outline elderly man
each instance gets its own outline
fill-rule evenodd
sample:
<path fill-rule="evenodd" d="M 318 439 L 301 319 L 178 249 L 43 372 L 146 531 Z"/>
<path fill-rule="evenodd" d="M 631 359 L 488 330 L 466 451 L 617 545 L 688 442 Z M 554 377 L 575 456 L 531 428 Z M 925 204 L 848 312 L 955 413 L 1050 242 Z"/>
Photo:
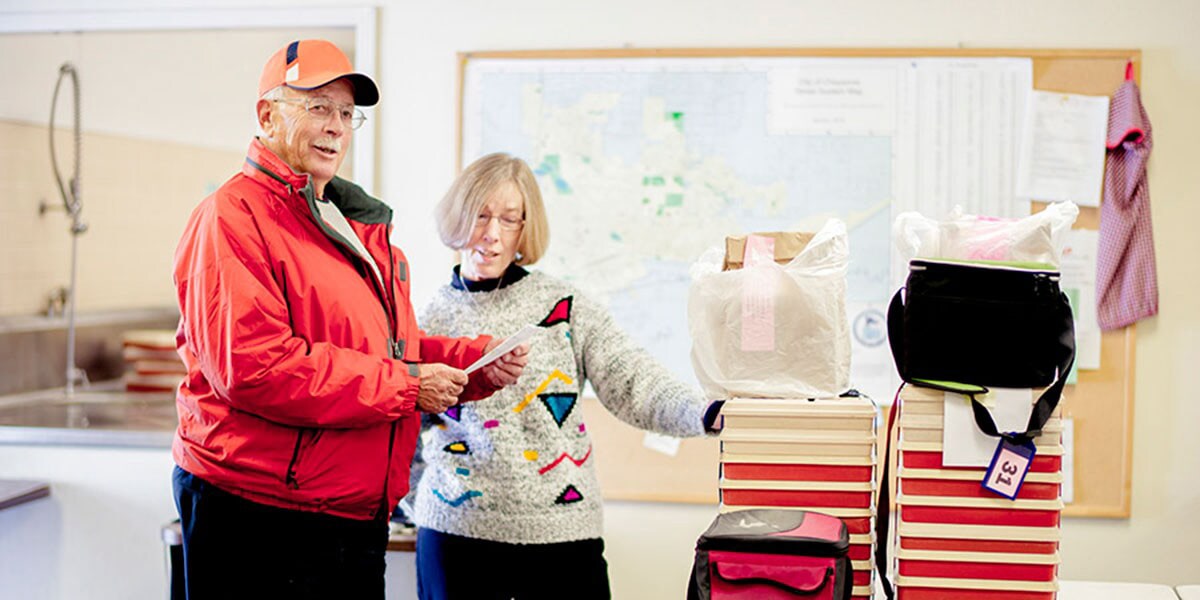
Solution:
<path fill-rule="evenodd" d="M 521 346 L 469 376 L 462 370 L 498 343 L 487 335 L 472 339 L 425 336 L 418 328 L 409 300 L 409 268 L 403 252 L 389 244 L 391 208 L 336 175 L 363 116 L 357 106 L 375 105 L 380 94 L 373 80 L 354 71 L 344 53 L 326 40 L 293 41 L 270 58 L 262 73 L 256 110 L 262 135 L 252 141 L 242 170 L 195 208 L 176 251 L 174 277 L 182 317 L 176 343 L 189 372 L 177 394 L 179 424 L 173 445 L 175 496 L 184 534 L 184 569 L 189 598 L 383 598 L 387 521 L 393 507 L 408 492 L 409 468 L 420 425 L 419 411 L 438 414 L 462 400 L 480 399 L 517 380 L 525 364 L 527 347 Z"/>

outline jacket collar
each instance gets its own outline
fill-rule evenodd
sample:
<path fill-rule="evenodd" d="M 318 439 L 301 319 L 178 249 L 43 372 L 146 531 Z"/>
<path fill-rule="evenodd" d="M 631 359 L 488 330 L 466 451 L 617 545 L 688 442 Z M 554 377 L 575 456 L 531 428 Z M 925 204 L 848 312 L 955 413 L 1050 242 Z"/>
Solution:
<path fill-rule="evenodd" d="M 336 176 L 325 186 L 325 199 L 314 199 L 311 190 L 311 176 L 307 174 L 298 174 L 256 137 L 251 143 L 242 173 L 286 198 L 298 193 L 306 199 L 314 215 L 318 213 L 311 203 L 317 201 L 329 201 L 336 205 L 347 219 L 369 224 L 391 224 L 393 211 L 384 203 L 368 194 L 357 185 Z"/>
<path fill-rule="evenodd" d="M 243 174 L 284 196 L 288 196 L 309 186 L 311 178 L 308 174 L 297 174 L 280 158 L 263 144 L 260 139 L 256 137 L 252 141 L 248 150 L 246 161 L 243 166 Z"/>

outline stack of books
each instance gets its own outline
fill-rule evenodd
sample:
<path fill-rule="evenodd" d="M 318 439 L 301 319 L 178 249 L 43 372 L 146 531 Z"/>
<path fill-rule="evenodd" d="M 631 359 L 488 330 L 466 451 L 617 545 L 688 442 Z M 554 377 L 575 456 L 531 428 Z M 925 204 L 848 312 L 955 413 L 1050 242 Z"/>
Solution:
<path fill-rule="evenodd" d="M 853 568 L 853 599 L 858 600 L 871 599 L 873 591 L 873 523 L 876 494 L 876 407 L 866 398 L 811 399 L 734 399 L 727 401 L 722 411 L 725 425 L 721 437 L 721 477 L 719 482 L 722 512 L 752 508 L 788 508 L 819 512 L 839 517 L 846 523 L 850 536 L 850 556 Z"/>
<path fill-rule="evenodd" d="M 982 487 L 987 467 L 945 466 L 943 458 L 943 421 L 946 401 L 966 401 L 965 397 L 926 388 L 905 386 L 900 395 L 896 513 L 897 543 L 894 554 L 896 570 L 897 597 L 902 600 L 939 600 L 947 598 L 987 598 L 997 600 L 1054 600 L 1057 591 L 1062 481 L 1061 408 L 1054 413 L 1035 442 L 1037 451 L 1016 499 L 1007 499 Z"/>
<path fill-rule="evenodd" d="M 126 392 L 174 392 L 186 374 L 186 369 L 176 350 L 175 330 L 132 330 L 124 333 L 122 343 L 122 354 L 126 366 L 124 378 Z"/>

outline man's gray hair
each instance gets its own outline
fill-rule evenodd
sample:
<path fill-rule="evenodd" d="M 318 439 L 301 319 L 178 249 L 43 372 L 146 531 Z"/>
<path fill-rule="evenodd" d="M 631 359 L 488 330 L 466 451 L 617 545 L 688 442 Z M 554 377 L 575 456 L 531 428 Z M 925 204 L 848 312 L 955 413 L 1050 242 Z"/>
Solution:
<path fill-rule="evenodd" d="M 287 98 L 284 84 L 273 88 L 264 93 L 260 96 L 260 100 L 279 100 Z M 261 124 L 258 124 L 256 118 L 256 137 L 265 137 L 265 132 L 262 128 Z"/>
<path fill-rule="evenodd" d="M 284 99 L 286 96 L 285 90 L 286 86 L 280 85 L 269 90 L 262 95 L 259 99 L 272 100 Z"/>

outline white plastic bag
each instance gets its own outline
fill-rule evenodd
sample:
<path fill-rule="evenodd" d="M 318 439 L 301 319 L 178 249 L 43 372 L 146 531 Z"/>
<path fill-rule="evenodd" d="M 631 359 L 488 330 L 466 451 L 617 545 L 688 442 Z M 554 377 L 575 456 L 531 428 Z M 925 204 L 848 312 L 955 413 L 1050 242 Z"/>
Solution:
<path fill-rule="evenodd" d="M 848 389 L 851 347 L 845 306 L 848 253 L 847 231 L 843 222 L 831 218 L 800 253 L 785 266 L 769 260 L 737 270 L 721 271 L 722 252 L 714 249 L 706 253 L 692 268 L 693 280 L 689 291 L 688 318 L 692 344 L 691 360 L 704 392 L 711 398 L 750 397 L 821 398 L 835 397 Z"/>
<path fill-rule="evenodd" d="M 1035 262 L 1059 265 L 1066 230 L 1070 229 L 1079 214 L 1079 208 L 1072 202 L 1062 202 L 1049 205 L 1043 210 L 1027 217 L 1012 219 L 967 215 L 957 205 L 947 221 L 935 221 L 916 212 L 902 213 L 896 217 L 893 228 L 893 237 L 899 256 L 905 264 L 914 257 L 955 259 Z"/>

